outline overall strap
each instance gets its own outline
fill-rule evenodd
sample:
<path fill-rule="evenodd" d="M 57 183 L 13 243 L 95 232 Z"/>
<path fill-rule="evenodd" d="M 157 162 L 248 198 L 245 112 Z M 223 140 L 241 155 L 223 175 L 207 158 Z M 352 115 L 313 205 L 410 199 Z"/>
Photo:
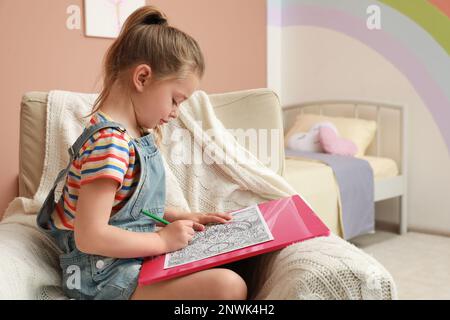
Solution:
<path fill-rule="evenodd" d="M 77 158 L 82 147 L 93 134 L 102 129 L 107 128 L 116 128 L 121 131 L 124 132 L 123 126 L 115 122 L 109 121 L 101 122 L 84 129 L 82 133 L 73 144 L 69 147 L 68 152 L 70 157 L 68 165 L 65 169 L 61 170 L 57 177 L 55 181 L 54 186 L 56 186 L 59 182 L 68 172 L 70 168 L 72 161 Z"/>
<path fill-rule="evenodd" d="M 71 161 L 75 159 L 78 155 L 79 152 L 82 147 L 93 134 L 102 129 L 112 127 L 110 128 L 115 128 L 123 132 L 125 131 L 125 130 L 122 125 L 119 124 L 115 122 L 109 121 L 105 121 L 107 122 L 101 122 L 84 129 L 83 133 L 82 133 L 68 150 L 71 160 Z"/>
<path fill-rule="evenodd" d="M 37 218 L 37 223 L 41 228 L 46 229 L 47 223 L 56 205 L 55 201 L 55 196 L 54 192 L 59 182 L 66 176 L 70 169 L 73 160 L 77 158 L 82 147 L 93 134 L 102 129 L 107 128 L 115 128 L 123 132 L 125 131 L 122 125 L 115 122 L 109 121 L 101 122 L 84 129 L 82 133 L 68 150 L 70 158 L 67 167 L 59 172 L 56 178 L 52 188 L 49 193 L 38 213 Z"/>

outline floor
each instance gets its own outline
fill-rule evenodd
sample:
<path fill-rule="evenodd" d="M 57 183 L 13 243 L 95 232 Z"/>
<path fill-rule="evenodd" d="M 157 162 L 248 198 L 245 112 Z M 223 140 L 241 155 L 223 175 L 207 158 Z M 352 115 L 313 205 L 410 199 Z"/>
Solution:
<path fill-rule="evenodd" d="M 365 235 L 355 238 L 350 241 L 358 247 L 370 254 L 382 264 L 392 275 L 397 286 L 399 299 L 450 299 L 450 237 L 439 236 L 413 232 L 409 232 L 405 235 L 400 235 L 392 232 L 382 231 L 377 231 L 376 233 Z"/>

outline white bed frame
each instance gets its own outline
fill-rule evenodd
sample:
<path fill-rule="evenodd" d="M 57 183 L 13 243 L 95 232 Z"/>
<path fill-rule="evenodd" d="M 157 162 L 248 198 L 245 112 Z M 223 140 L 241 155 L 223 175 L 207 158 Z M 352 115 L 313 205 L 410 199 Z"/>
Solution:
<path fill-rule="evenodd" d="M 310 113 L 331 116 L 351 117 L 376 121 L 377 125 L 376 137 L 366 151 L 366 156 L 383 157 L 390 158 L 396 161 L 399 171 L 399 175 L 394 177 L 374 179 L 374 202 L 394 198 L 399 198 L 399 214 L 400 218 L 399 233 L 404 235 L 407 231 L 407 153 L 406 149 L 407 145 L 406 141 L 407 133 L 407 114 L 405 106 L 382 102 L 359 100 L 320 100 L 318 101 L 310 101 L 298 104 L 283 107 L 284 128 L 286 130 L 291 127 L 295 120 L 297 114 Z"/>

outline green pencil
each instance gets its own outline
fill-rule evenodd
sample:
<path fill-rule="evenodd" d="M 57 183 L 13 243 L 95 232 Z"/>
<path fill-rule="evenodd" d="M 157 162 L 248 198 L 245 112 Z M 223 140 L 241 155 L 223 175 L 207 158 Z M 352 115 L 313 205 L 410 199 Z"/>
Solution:
<path fill-rule="evenodd" d="M 166 225 L 167 225 L 171 222 L 168 222 L 168 221 L 153 214 L 147 211 L 148 210 L 141 209 L 141 212 L 146 215 L 152 219 L 162 223 Z"/>

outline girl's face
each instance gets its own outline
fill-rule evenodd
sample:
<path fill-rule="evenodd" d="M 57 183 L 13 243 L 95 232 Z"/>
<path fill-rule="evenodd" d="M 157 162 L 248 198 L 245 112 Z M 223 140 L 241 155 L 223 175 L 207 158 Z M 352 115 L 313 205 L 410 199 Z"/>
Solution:
<path fill-rule="evenodd" d="M 166 80 L 158 82 L 152 82 L 151 75 L 151 68 L 147 65 L 139 65 L 135 70 L 133 78 L 133 82 L 136 89 L 132 97 L 133 103 L 138 125 L 145 128 L 153 128 L 157 125 L 161 125 L 168 122 L 172 119 L 177 118 L 178 114 L 178 109 L 181 103 L 190 97 L 194 91 L 199 87 L 199 80 L 197 76 L 191 74 L 185 79 L 180 80 L 176 79 L 172 80 Z"/>

